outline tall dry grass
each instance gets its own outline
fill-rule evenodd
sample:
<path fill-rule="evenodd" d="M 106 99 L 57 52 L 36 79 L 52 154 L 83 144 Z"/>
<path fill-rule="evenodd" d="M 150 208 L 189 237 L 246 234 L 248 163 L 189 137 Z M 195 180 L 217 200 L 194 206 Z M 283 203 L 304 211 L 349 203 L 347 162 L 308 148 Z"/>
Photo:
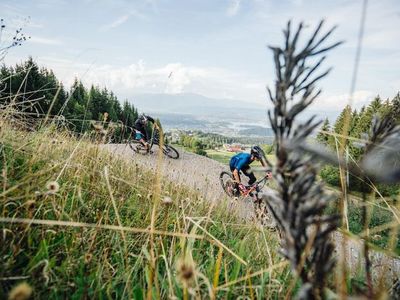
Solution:
<path fill-rule="evenodd" d="M 5 298 L 13 286 L 24 280 L 32 287 L 34 298 L 110 298 L 114 299 L 201 298 L 278 298 L 286 292 L 286 283 L 291 277 L 286 265 L 277 253 L 278 242 L 274 233 L 250 224 L 244 224 L 236 217 L 228 213 L 224 202 L 213 205 L 194 191 L 166 180 L 157 173 L 141 169 L 133 161 L 112 155 L 87 137 L 77 138 L 51 124 L 33 132 L 21 130 L 17 123 L 2 119 L 0 135 L 1 147 L 1 163 L 0 224 L 1 228 L 0 269 L 0 298 Z M 265 249 L 271 249 L 268 256 Z"/>

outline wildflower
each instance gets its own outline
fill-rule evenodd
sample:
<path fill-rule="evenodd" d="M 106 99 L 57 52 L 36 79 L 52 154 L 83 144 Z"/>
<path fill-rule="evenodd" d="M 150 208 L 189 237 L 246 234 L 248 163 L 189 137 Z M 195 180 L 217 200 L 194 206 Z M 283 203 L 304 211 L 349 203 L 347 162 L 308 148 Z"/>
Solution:
<path fill-rule="evenodd" d="M 58 182 L 54 181 L 51 181 L 47 183 L 46 186 L 47 191 L 46 194 L 51 195 L 52 195 L 56 194 L 59 190 L 59 186 Z"/>
<path fill-rule="evenodd" d="M 8 299 L 11 300 L 22 300 L 29 299 L 32 293 L 32 289 L 30 285 L 25 282 L 22 282 L 17 285 L 10 291 Z"/>

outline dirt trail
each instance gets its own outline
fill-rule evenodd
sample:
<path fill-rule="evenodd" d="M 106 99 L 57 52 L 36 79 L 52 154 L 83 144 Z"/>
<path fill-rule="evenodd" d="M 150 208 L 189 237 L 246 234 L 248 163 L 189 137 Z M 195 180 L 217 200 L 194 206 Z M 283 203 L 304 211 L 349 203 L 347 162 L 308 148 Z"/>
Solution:
<path fill-rule="evenodd" d="M 219 175 L 221 171 L 228 170 L 227 166 L 208 158 L 191 153 L 186 152 L 179 149 L 180 157 L 178 160 L 163 158 L 161 171 L 162 175 L 177 183 L 182 184 L 199 191 L 205 198 L 211 201 L 219 201 L 227 198 L 226 197 L 219 183 Z M 400 259 L 387 256 L 381 253 L 371 251 L 371 256 L 372 268 L 375 279 L 384 278 L 390 281 L 400 277 Z M 124 144 L 110 144 L 105 147 L 114 153 L 131 159 L 135 163 L 145 168 L 155 170 L 157 162 L 157 149 L 151 156 L 147 156 L 139 154 L 134 154 L 130 148 Z M 361 241 L 347 239 L 346 260 L 351 271 L 354 273 L 358 271 L 360 267 L 364 265 L 362 252 L 363 246 Z M 339 232 L 335 232 L 333 236 L 338 254 L 342 253 L 343 237 Z M 245 203 L 238 211 L 241 212 L 242 217 L 247 218 L 251 217 L 252 211 L 249 203 Z"/>

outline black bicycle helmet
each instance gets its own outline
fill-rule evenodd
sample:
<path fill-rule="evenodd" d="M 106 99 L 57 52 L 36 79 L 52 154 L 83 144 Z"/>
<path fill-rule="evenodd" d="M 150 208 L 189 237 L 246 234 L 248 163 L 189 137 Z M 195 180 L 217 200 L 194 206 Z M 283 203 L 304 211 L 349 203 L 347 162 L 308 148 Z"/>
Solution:
<path fill-rule="evenodd" d="M 143 123 L 147 123 L 148 122 L 148 118 L 147 117 L 144 113 L 140 115 L 140 118 Z"/>
<path fill-rule="evenodd" d="M 263 150 L 257 145 L 253 146 L 251 148 L 250 154 L 259 159 L 262 159 L 265 155 Z"/>

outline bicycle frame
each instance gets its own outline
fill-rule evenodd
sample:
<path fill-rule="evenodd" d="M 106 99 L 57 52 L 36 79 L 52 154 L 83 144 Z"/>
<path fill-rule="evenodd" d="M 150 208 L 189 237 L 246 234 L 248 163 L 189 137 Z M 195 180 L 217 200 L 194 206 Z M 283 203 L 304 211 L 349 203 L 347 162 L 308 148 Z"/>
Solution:
<path fill-rule="evenodd" d="M 154 144 L 159 145 L 159 132 L 160 130 L 156 128 L 155 124 L 153 124 L 152 128 L 152 132 L 151 136 L 149 140 L 146 140 L 147 143 L 149 143 L 149 150 L 151 150 L 151 149 Z M 144 147 L 144 146 L 140 141 L 133 139 L 133 141 L 137 143 L 142 147 Z M 135 131 L 135 130 L 133 127 L 132 130 L 133 134 Z"/>
<path fill-rule="evenodd" d="M 160 145 L 160 129 L 156 128 L 156 124 L 153 124 L 152 131 L 151 139 L 150 140 L 150 150 L 154 144 L 159 145 Z"/>
<path fill-rule="evenodd" d="M 245 190 L 247 191 L 240 194 L 244 197 L 250 196 L 249 195 L 254 191 L 255 191 L 260 184 L 261 183 L 264 181 L 266 182 L 268 179 L 268 174 L 261 179 L 257 181 L 250 186 L 251 187 Z M 255 199 L 258 200 L 258 199 L 259 198 Z"/>

